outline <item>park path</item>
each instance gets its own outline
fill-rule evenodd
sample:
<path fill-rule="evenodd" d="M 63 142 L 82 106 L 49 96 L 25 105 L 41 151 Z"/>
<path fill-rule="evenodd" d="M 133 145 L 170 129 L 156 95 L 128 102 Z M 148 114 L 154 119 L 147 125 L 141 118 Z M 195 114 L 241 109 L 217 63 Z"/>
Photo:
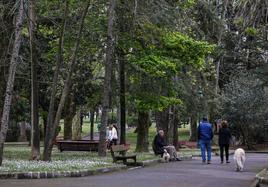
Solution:
<path fill-rule="evenodd" d="M 0 180 L 0 187 L 12 187 L 16 186 L 21 187 L 49 187 L 47 186 L 56 187 L 208 187 L 212 186 L 219 187 L 246 187 L 250 186 L 254 178 L 255 174 L 263 168 L 268 166 L 268 154 L 247 154 L 246 166 L 244 172 L 234 172 L 233 162 L 230 164 L 219 164 L 219 158 L 214 157 L 211 165 L 202 165 L 200 158 L 195 158 L 191 161 L 173 162 L 166 164 L 158 164 L 155 166 L 139 169 L 132 169 L 115 173 L 87 177 L 77 178 L 44 179 L 38 180 Z"/>

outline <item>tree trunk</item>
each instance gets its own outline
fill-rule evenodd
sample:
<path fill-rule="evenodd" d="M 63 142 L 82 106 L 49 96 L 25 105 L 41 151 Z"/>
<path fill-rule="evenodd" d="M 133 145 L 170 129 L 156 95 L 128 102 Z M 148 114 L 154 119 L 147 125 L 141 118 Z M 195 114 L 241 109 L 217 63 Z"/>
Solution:
<path fill-rule="evenodd" d="M 193 141 L 197 141 L 197 121 L 196 117 L 192 116 L 190 120 L 190 139 L 188 140 Z"/>
<path fill-rule="evenodd" d="M 139 152 L 148 152 L 149 150 L 149 145 L 148 134 L 150 122 L 149 113 L 148 111 L 140 112 L 138 114 L 138 121 L 137 134 L 137 138 L 136 151 Z"/>
<path fill-rule="evenodd" d="M 68 0 L 65 0 L 64 12 L 64 16 L 63 21 L 61 27 L 59 39 L 59 46 L 58 51 L 57 62 L 53 77 L 52 89 L 50 99 L 49 110 L 48 114 L 45 134 L 43 158 L 43 160 L 50 160 L 50 156 L 51 154 L 49 151 L 49 145 L 52 134 L 52 128 L 54 120 L 55 101 L 56 97 L 57 87 L 61 64 L 63 63 L 63 52 L 64 38 L 64 34 L 67 21 L 68 11 Z"/>
<path fill-rule="evenodd" d="M 170 106 L 168 110 L 168 128 L 166 133 L 167 139 L 168 141 L 166 142 L 170 145 L 172 145 L 174 141 L 174 106 Z"/>
<path fill-rule="evenodd" d="M 170 110 L 166 109 L 163 111 L 157 111 L 155 114 L 156 122 L 157 130 L 162 129 L 164 131 L 165 135 L 165 141 L 168 142 L 168 132 L 169 118 L 169 114 L 168 116 L 169 111 Z"/>
<path fill-rule="evenodd" d="M 83 118 L 84 120 L 83 109 L 80 114 L 80 124 L 81 128 L 80 129 L 80 133 L 84 132 L 83 131 L 82 127 L 83 129 Z"/>
<path fill-rule="evenodd" d="M 96 112 L 96 114 L 95 121 L 98 122 L 99 118 L 99 107 L 98 107 L 95 112 Z"/>
<path fill-rule="evenodd" d="M 26 142 L 27 141 L 26 130 L 26 123 L 24 120 L 23 122 L 19 122 L 18 124 L 20 129 L 20 135 L 18 139 L 19 142 Z"/>
<path fill-rule="evenodd" d="M 82 37 L 82 32 L 84 24 L 84 21 L 89 8 L 90 2 L 88 1 L 84 10 L 82 13 L 82 16 L 78 33 L 76 41 L 74 50 L 72 55 L 71 62 L 69 66 L 69 71 L 66 80 L 64 84 L 64 89 L 63 89 L 61 97 L 57 111 L 54 122 L 51 125 L 49 122 L 50 126 L 49 131 L 47 131 L 47 135 L 48 135 L 47 139 L 45 143 L 44 154 L 44 160 L 47 161 L 51 160 L 51 157 L 53 145 L 53 141 L 55 137 L 57 127 L 59 126 L 60 118 L 61 120 L 61 115 L 65 102 L 67 96 L 69 92 L 69 87 L 70 89 L 72 75 L 76 64 L 76 59 L 80 43 L 81 35 Z"/>
<path fill-rule="evenodd" d="M 39 160 L 40 158 L 40 134 L 39 123 L 38 102 L 38 86 L 37 67 L 38 63 L 37 61 L 36 38 L 36 9 L 35 11 L 36 4 L 35 0 L 30 0 L 29 3 L 30 3 L 29 8 L 29 27 L 30 47 L 30 51 L 31 71 L 31 158 L 34 160 Z"/>
<path fill-rule="evenodd" d="M 43 114 L 45 115 L 42 115 L 43 123 L 43 142 L 45 139 L 46 132 L 47 120 L 47 114 Z"/>
<path fill-rule="evenodd" d="M 112 63 L 114 52 L 114 44 L 113 39 L 114 41 L 113 33 L 113 29 L 115 13 L 115 8 L 116 0 L 110 0 L 110 2 L 108 12 L 108 28 L 107 35 L 108 33 L 107 41 L 105 69 L 104 86 L 103 98 L 102 105 L 102 113 L 101 120 L 100 133 L 99 142 L 98 155 L 101 156 L 106 156 L 106 129 L 108 118 L 109 105 L 109 101 L 111 90 L 111 85 L 112 67 Z"/>
<path fill-rule="evenodd" d="M 80 108 L 77 112 L 73 120 L 72 131 L 72 140 L 81 140 L 81 117 L 82 109 Z"/>
<path fill-rule="evenodd" d="M 66 106 L 67 107 L 65 107 L 67 111 L 66 112 L 64 120 L 64 140 L 71 140 L 72 138 L 72 127 L 73 119 L 75 115 L 76 110 L 75 107 L 75 103 L 73 101 L 73 95 L 69 95 L 67 98 L 66 103 L 65 102 Z"/>
<path fill-rule="evenodd" d="M 5 141 L 8 128 L 9 120 L 10 109 L 11 105 L 13 88 L 14 88 L 14 83 L 17 65 L 18 63 L 18 57 L 21 44 L 21 34 L 24 18 L 24 11 L 23 0 L 20 0 L 19 12 L 17 17 L 15 31 L 15 39 L 11 57 L 11 58 L 8 77 L 4 103 L 1 121 L 0 142 L 0 166 L 2 165 L 3 155 L 4 143 Z"/>
<path fill-rule="evenodd" d="M 126 142 L 126 110 L 125 93 L 125 67 L 124 54 L 120 53 L 119 58 L 119 69 L 120 89 L 120 144 L 125 144 Z"/>
<path fill-rule="evenodd" d="M 174 116 L 173 116 L 174 118 L 173 123 L 174 123 L 173 127 L 174 125 L 173 132 L 173 144 L 178 152 L 179 148 L 179 138 L 178 127 L 179 121 L 178 114 L 178 110 L 176 106 L 175 105 L 174 112 Z"/>
<path fill-rule="evenodd" d="M 96 111 L 92 110 L 90 112 L 90 140 L 94 140 L 94 122 L 95 112 Z"/>

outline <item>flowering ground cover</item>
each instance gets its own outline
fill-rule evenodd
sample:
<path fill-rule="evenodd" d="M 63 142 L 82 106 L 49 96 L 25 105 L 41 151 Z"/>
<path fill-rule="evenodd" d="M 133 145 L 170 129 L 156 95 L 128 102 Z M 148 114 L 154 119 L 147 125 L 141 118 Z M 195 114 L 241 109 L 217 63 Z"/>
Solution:
<path fill-rule="evenodd" d="M 108 152 L 106 157 L 99 157 L 96 152 L 61 152 L 56 149 L 57 148 L 53 149 L 53 154 L 51 162 L 37 161 L 33 161 L 29 160 L 31 151 L 29 146 L 25 145 L 7 145 L 4 150 L 4 159 L 3 164 L 0 168 L 0 173 L 11 172 L 36 172 L 65 171 L 69 171 L 86 170 L 95 169 L 113 166 L 112 159 L 110 153 Z M 138 153 L 137 156 L 138 161 L 149 160 L 158 158 L 151 152 L 149 153 Z M 42 147 L 41 150 L 42 153 Z"/>
<path fill-rule="evenodd" d="M 5 160 L 4 159 L 3 164 L 0 168 L 0 173 L 7 172 L 36 172 L 36 171 L 40 172 L 44 171 L 48 172 L 55 171 L 71 171 L 84 170 L 110 166 L 113 164 L 109 163 L 100 161 L 84 160 L 79 160 L 73 159 L 75 160 L 58 160 L 51 162 L 37 161 L 17 160 Z"/>

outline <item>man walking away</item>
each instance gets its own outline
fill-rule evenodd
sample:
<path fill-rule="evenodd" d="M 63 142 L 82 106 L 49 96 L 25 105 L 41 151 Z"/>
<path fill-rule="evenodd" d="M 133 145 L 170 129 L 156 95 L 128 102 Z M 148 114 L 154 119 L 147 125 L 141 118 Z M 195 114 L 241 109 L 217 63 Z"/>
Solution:
<path fill-rule="evenodd" d="M 205 116 L 200 124 L 199 123 L 198 130 L 198 140 L 201 148 L 202 162 L 205 163 L 210 164 L 211 162 L 211 143 L 213 138 L 213 134 L 212 125 L 209 123 L 207 118 Z M 206 157 L 206 150 L 207 152 L 207 160 Z"/>

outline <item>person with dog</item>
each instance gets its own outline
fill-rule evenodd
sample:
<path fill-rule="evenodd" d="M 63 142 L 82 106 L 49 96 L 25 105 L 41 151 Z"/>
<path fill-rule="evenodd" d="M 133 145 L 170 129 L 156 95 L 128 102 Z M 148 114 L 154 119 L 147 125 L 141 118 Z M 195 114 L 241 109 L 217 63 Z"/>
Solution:
<path fill-rule="evenodd" d="M 226 163 L 230 163 L 229 160 L 229 147 L 230 141 L 232 137 L 230 131 L 228 127 L 228 125 L 227 121 L 222 121 L 220 130 L 219 131 L 219 142 L 220 152 L 221 164 L 223 164 L 224 158 L 224 150 L 225 152 Z"/>
<path fill-rule="evenodd" d="M 155 137 L 153 141 L 153 149 L 155 154 L 157 155 L 161 155 L 162 158 L 163 156 L 163 154 L 167 152 L 170 156 L 170 159 L 176 161 L 180 161 L 180 159 L 178 157 L 177 152 L 174 146 L 173 145 L 169 145 L 165 142 L 165 138 L 164 131 L 161 129 L 160 129 Z"/>
<path fill-rule="evenodd" d="M 207 164 L 211 164 L 211 144 L 213 137 L 213 131 L 212 126 L 208 121 L 207 117 L 204 117 L 198 127 L 198 142 L 200 146 L 201 150 L 202 160 L 203 163 L 206 163 L 207 160 Z M 207 159 L 206 156 L 206 151 L 207 153 Z"/>

